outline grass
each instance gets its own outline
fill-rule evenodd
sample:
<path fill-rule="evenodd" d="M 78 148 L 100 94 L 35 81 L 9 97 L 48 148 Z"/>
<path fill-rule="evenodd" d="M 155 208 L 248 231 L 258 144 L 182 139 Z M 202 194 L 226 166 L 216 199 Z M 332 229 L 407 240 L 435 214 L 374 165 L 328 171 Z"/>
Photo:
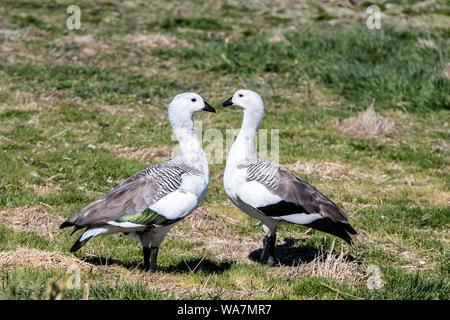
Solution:
<path fill-rule="evenodd" d="M 404 109 L 416 112 L 421 109 L 437 110 L 450 108 L 449 91 L 449 82 L 443 78 L 436 69 L 445 64 L 445 58 L 448 54 L 444 41 L 431 35 L 413 31 L 396 31 L 368 32 L 367 29 L 357 28 L 349 32 L 322 32 L 314 28 L 295 32 L 289 32 L 285 35 L 289 43 L 280 42 L 272 43 L 265 37 L 253 37 L 244 42 L 227 44 L 219 41 L 211 45 L 192 49 L 181 49 L 180 52 L 170 51 L 162 56 L 181 55 L 190 69 L 200 69 L 244 75 L 261 74 L 272 72 L 294 78 L 306 77 L 313 80 L 319 79 L 324 85 L 339 92 L 350 103 L 368 103 L 375 98 L 379 106 L 396 107 L 401 102 Z M 417 46 L 419 38 L 426 38 L 437 42 L 436 46 L 431 48 Z M 413 83 L 409 79 L 416 79 Z"/>
<path fill-rule="evenodd" d="M 104 2 L 78 1 L 82 12 L 82 30 L 65 29 L 66 9 L 70 1 L 5 0 L 0 6 L 0 215 L 0 258 L 0 285 L 0 299 L 46 299 L 50 283 L 55 289 L 65 285 L 64 279 L 69 263 L 80 268 L 81 283 L 90 286 L 63 290 L 65 299 L 148 299 L 449 299 L 449 130 L 450 82 L 443 72 L 449 60 L 448 6 L 444 0 L 422 6 L 418 1 L 354 1 L 336 1 L 332 3 L 288 1 L 275 5 L 267 1 L 243 5 L 234 1 L 188 2 Z M 227 129 L 239 128 L 242 115 L 238 110 L 221 108 L 219 104 L 243 86 L 261 93 L 266 109 L 262 129 L 279 129 L 281 163 L 342 205 L 358 235 L 352 248 L 323 233 L 299 226 L 287 225 L 280 227 L 277 248 L 281 265 L 271 269 L 253 261 L 261 248 L 263 235 L 260 226 L 230 203 L 222 187 L 224 164 L 210 165 L 210 188 L 200 208 L 173 229 L 161 245 L 158 274 L 143 273 L 141 248 L 133 238 L 112 236 L 95 239 L 73 256 L 68 250 L 77 237 L 54 229 L 57 222 L 69 217 L 137 171 L 167 158 L 175 144 L 167 118 L 167 105 L 175 94 L 185 91 L 196 91 L 218 110 L 217 114 L 197 114 L 204 131 L 217 128 L 224 138 Z M 344 120 L 347 127 L 372 104 L 377 115 L 393 124 L 392 134 L 385 137 L 354 134 L 338 125 Z M 383 11 L 382 30 L 366 30 L 364 9 L 375 2 Z M 372 265 L 380 268 L 382 288 L 370 290 L 367 286 Z M 210 144 L 204 136 L 204 148 Z"/>

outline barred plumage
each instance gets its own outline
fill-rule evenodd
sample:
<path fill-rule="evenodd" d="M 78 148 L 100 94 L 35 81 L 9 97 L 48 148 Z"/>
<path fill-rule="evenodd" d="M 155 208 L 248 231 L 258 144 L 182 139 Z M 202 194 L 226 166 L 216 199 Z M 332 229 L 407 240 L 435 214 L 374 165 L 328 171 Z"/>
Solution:
<path fill-rule="evenodd" d="M 238 166 L 241 168 L 247 168 L 247 181 L 257 181 L 263 184 L 269 188 L 273 187 L 275 182 L 277 171 L 278 173 L 278 166 L 263 159 L 257 156 L 255 161 L 249 164 Z"/>
<path fill-rule="evenodd" d="M 154 182 L 156 195 L 155 199 L 158 199 L 169 193 L 178 189 L 182 182 L 182 176 L 185 174 L 198 175 L 199 173 L 196 169 L 186 166 L 177 156 L 165 162 L 153 165 L 146 168 L 137 173 L 123 182 L 119 187 L 124 186 L 140 178 L 150 179 Z"/>

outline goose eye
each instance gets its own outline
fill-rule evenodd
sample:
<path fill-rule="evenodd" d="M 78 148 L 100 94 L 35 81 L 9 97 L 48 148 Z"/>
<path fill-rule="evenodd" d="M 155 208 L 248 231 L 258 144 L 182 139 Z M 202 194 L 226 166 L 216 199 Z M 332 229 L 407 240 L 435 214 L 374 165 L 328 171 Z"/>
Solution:
<path fill-rule="evenodd" d="M 239 94 L 239 97 L 243 97 L 243 94 Z"/>
<path fill-rule="evenodd" d="M 197 101 L 196 98 L 192 98 L 191 100 L 192 102 L 196 102 Z"/>

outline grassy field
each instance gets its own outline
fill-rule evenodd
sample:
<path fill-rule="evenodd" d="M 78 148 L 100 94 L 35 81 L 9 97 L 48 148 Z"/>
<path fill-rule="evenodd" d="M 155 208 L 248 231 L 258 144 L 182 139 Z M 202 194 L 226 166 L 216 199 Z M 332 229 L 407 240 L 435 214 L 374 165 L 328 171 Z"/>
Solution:
<path fill-rule="evenodd" d="M 63 287 L 67 268 L 75 265 L 80 271 L 81 287 L 63 290 L 65 299 L 319 299 L 450 299 L 450 179 L 449 175 L 450 69 L 449 44 L 450 8 L 447 1 L 309 1 L 250 1 L 243 6 L 240 1 L 165 1 L 59 0 L 2 0 L 0 6 L 0 299 L 44 299 L 50 285 Z M 143 272 L 141 247 L 134 239 L 117 236 L 96 238 L 73 256 L 68 250 L 77 237 L 57 228 L 61 222 L 115 187 L 123 179 L 149 165 L 168 159 L 175 144 L 167 117 L 167 105 L 176 94 L 194 90 L 218 110 L 216 114 L 196 114 L 204 130 L 240 128 L 241 111 L 221 108 L 220 104 L 241 87 L 260 92 L 266 108 L 262 129 L 279 129 L 280 164 L 304 178 L 343 207 L 358 234 L 352 247 L 326 234 L 300 226 L 282 225 L 277 242 L 278 266 L 271 268 L 258 264 L 253 257 L 261 250 L 263 235 L 260 225 L 230 203 L 222 187 L 224 164 L 210 165 L 211 183 L 205 200 L 194 213 L 175 227 L 161 245 L 158 273 Z M 381 31 L 366 28 L 366 7 L 377 3 L 381 9 Z M 77 4 L 82 10 L 80 31 L 66 29 L 67 6 Z M 377 274 L 371 271 L 380 268 L 378 288 L 369 289 Z M 365 119 L 375 125 L 374 131 L 359 125 Z"/>

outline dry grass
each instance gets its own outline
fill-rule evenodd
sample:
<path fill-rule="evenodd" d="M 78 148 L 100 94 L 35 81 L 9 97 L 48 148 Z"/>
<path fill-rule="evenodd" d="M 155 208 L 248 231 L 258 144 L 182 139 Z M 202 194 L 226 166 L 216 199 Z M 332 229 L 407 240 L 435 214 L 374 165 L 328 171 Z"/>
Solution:
<path fill-rule="evenodd" d="M 186 241 L 194 243 L 200 250 L 207 250 L 213 253 L 215 257 L 221 261 L 226 261 L 235 260 L 246 263 L 252 263 L 248 256 L 251 251 L 260 248 L 262 242 L 250 237 L 240 234 L 233 230 L 232 226 L 241 223 L 229 217 L 218 214 L 211 214 L 210 208 L 204 206 L 199 208 L 192 214 L 181 222 L 177 227 L 173 229 L 170 236 L 181 237 Z"/>
<path fill-rule="evenodd" d="M 34 27 L 31 26 L 29 27 L 18 29 L 0 29 L 0 36 L 1 38 L 5 38 L 9 40 L 24 39 L 33 39 L 43 37 L 47 35 L 47 33 Z"/>
<path fill-rule="evenodd" d="M 313 277 L 323 277 L 332 279 L 337 282 L 355 285 L 363 284 L 362 283 L 366 276 L 364 271 L 356 261 L 349 260 L 346 254 L 342 251 L 339 254 L 333 253 L 334 245 L 334 241 L 329 252 L 317 254 L 310 262 L 294 264 L 293 266 L 280 266 L 277 268 L 270 269 L 269 274 L 273 276 L 290 279 L 299 279 Z"/>
<path fill-rule="evenodd" d="M 379 140 L 388 140 L 393 138 L 398 131 L 393 121 L 379 116 L 375 111 L 372 104 L 367 110 L 357 116 L 338 121 L 337 126 L 342 132 L 348 135 L 360 138 L 367 138 Z"/>
<path fill-rule="evenodd" d="M 193 45 L 189 42 L 183 39 L 181 39 L 171 36 L 159 34 L 134 34 L 132 35 L 128 35 L 122 38 L 124 41 L 146 47 L 159 48 L 163 47 L 167 48 L 182 47 L 187 47 L 191 48 Z"/>
<path fill-rule="evenodd" d="M 98 39 L 96 39 L 91 35 L 85 35 L 83 36 L 76 36 L 72 38 L 71 37 L 71 41 L 80 47 L 81 51 L 85 54 L 90 56 L 99 54 L 105 52 L 105 50 L 109 49 L 109 45 Z"/>
<path fill-rule="evenodd" d="M 59 226 L 64 220 L 63 218 L 57 215 L 49 215 L 42 207 L 38 206 L 29 207 L 25 206 L 8 210 L 0 211 L 0 224 L 6 225 L 6 226 L 15 230 L 38 233 L 38 234 L 52 238 L 59 232 Z"/>
<path fill-rule="evenodd" d="M 51 194 L 60 191 L 60 188 L 48 184 L 44 185 L 39 185 L 34 184 L 32 187 L 35 193 L 41 196 L 43 196 Z"/>
<path fill-rule="evenodd" d="M 13 100 L 12 102 L 6 102 L 0 105 L 0 111 L 7 109 L 19 110 L 28 111 L 47 111 L 51 109 L 56 99 L 62 94 L 58 93 L 56 89 L 42 95 L 34 93 L 11 89 L 9 87 L 0 85 L 0 91 L 2 94 L 6 94 L 10 96 Z"/>
<path fill-rule="evenodd" d="M 36 249 L 18 248 L 13 251 L 0 251 L 0 265 L 8 268 L 21 267 L 30 267 L 28 266 L 37 267 L 50 268 L 55 266 L 60 267 L 67 268 L 71 266 L 76 266 L 83 270 L 92 267 L 91 265 L 76 258 L 63 255 L 56 252 L 49 252 Z"/>
<path fill-rule="evenodd" d="M 117 157 L 129 159 L 136 159 L 147 163 L 150 159 L 154 162 L 160 162 L 168 160 L 172 155 L 172 148 L 168 147 L 132 147 L 117 145 L 112 145 L 107 143 L 103 143 L 99 146 L 110 151 Z"/>
<path fill-rule="evenodd" d="M 389 178 L 388 176 L 384 174 L 371 172 L 372 173 L 364 172 L 362 170 L 346 164 L 331 162 L 300 162 L 300 160 L 295 163 L 283 165 L 286 169 L 298 172 L 303 174 L 310 175 L 315 175 L 319 176 L 323 179 L 333 180 L 337 179 L 338 180 L 367 180 L 372 181 L 377 183 L 382 182 Z"/>
<path fill-rule="evenodd" d="M 28 103 L 18 104 L 17 104 L 13 106 L 5 105 L 7 104 L 0 105 L 0 111 L 2 111 L 6 109 L 20 110 L 27 111 L 38 111 L 42 109 L 40 105 L 36 102 L 26 102 Z"/>

